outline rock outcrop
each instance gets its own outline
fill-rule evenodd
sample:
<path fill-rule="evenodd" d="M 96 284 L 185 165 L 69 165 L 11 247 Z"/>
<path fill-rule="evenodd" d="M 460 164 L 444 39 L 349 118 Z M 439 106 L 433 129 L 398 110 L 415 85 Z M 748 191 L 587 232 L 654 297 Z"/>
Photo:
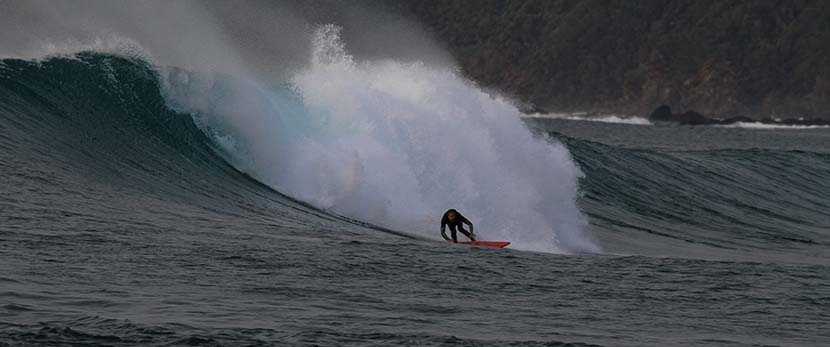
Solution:
<path fill-rule="evenodd" d="M 674 123 L 682 125 L 726 125 L 740 123 L 758 123 L 772 125 L 826 126 L 830 124 L 830 119 L 812 118 L 799 118 L 783 119 L 769 118 L 755 119 L 744 116 L 738 116 L 726 118 L 711 118 L 694 111 L 690 110 L 683 113 L 672 113 L 672 109 L 667 105 L 661 105 L 654 110 L 648 117 L 650 121 L 655 122 Z"/>
<path fill-rule="evenodd" d="M 661 122 L 671 122 L 688 125 L 697 125 L 714 124 L 714 120 L 708 118 L 699 113 L 690 110 L 683 113 L 677 114 L 672 113 L 671 108 L 666 105 L 662 105 L 654 110 L 648 118 L 652 121 Z"/>

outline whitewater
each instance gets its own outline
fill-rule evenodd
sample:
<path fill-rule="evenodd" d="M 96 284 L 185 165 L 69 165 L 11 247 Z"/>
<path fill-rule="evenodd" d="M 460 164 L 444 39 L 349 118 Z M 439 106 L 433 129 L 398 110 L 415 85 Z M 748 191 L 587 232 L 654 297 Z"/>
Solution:
<path fill-rule="evenodd" d="M 167 79 L 167 96 L 180 112 L 192 113 L 240 169 L 281 192 L 325 210 L 403 232 L 436 239 L 436 224 L 445 210 L 456 207 L 478 223 L 481 238 L 512 241 L 515 248 L 551 252 L 596 252 L 600 250 L 585 234 L 586 220 L 576 206 L 577 181 L 581 173 L 562 144 L 537 138 L 522 124 L 517 109 L 506 99 L 480 90 L 452 70 L 431 68 L 421 63 L 403 63 L 392 60 L 356 62 L 338 37 L 340 27 L 324 25 L 315 32 L 311 65 L 297 73 L 286 86 L 267 86 L 251 81 L 203 83 L 199 78 L 180 75 Z M 216 87 L 220 83 L 236 89 Z"/>

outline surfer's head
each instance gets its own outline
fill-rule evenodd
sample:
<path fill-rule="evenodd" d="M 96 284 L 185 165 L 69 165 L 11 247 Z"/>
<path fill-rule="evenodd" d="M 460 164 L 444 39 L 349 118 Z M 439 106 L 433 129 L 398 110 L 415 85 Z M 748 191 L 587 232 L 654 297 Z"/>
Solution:
<path fill-rule="evenodd" d="M 454 221 L 457 217 L 458 214 L 456 210 L 452 209 L 451 209 L 447 211 L 447 217 L 449 221 Z"/>

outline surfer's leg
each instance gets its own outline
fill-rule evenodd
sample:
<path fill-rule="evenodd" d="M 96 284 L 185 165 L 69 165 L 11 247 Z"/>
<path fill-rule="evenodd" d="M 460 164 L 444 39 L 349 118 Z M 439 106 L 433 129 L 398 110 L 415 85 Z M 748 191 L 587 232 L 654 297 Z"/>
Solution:
<path fill-rule="evenodd" d="M 450 226 L 451 235 L 453 242 L 457 243 L 457 231 L 455 227 L 454 226 Z"/>

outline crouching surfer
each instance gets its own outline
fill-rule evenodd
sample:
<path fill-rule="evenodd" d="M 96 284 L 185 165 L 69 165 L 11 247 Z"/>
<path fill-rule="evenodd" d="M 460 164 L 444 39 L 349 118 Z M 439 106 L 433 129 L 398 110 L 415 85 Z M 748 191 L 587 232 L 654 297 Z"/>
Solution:
<path fill-rule="evenodd" d="M 450 241 L 445 232 L 446 226 L 449 226 L 452 238 L 452 242 L 457 243 L 457 229 L 472 241 L 476 241 L 476 237 L 473 231 L 473 224 L 466 218 L 454 209 L 448 209 L 443 216 L 441 220 L 441 235 L 445 240 Z M 463 224 L 467 224 L 470 228 L 469 232 L 463 228 Z"/>

